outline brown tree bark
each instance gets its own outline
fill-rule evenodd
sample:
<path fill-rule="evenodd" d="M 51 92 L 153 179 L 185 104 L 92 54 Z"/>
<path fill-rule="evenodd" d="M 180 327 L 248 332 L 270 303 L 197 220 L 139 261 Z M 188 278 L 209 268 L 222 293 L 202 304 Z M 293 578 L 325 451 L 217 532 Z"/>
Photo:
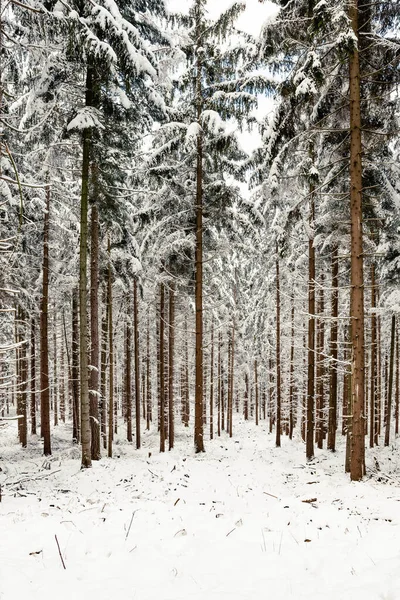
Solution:
<path fill-rule="evenodd" d="M 211 344 L 210 367 L 210 391 L 209 410 L 210 418 L 209 422 L 210 440 L 214 439 L 213 438 L 214 432 L 214 320 L 212 320 L 211 333 Z"/>
<path fill-rule="evenodd" d="M 160 452 L 165 452 L 165 392 L 164 369 L 164 338 L 165 316 L 164 284 L 160 283 L 160 314 L 159 337 L 159 375 L 160 387 L 159 394 L 160 396 L 159 405 L 160 441 Z"/>
<path fill-rule="evenodd" d="M 315 255 L 314 240 L 311 236 L 308 243 L 308 264 L 309 268 L 308 279 L 308 361 L 306 417 L 306 456 L 307 460 L 311 460 L 314 456 L 314 430 L 315 396 Z M 314 231 L 315 213 L 315 200 L 314 187 L 311 185 L 310 212 L 310 226 Z"/>
<path fill-rule="evenodd" d="M 373 262 L 371 265 L 371 340 L 370 363 L 370 412 L 369 416 L 370 420 L 370 435 L 369 444 L 372 449 L 374 447 L 375 439 L 376 415 L 376 388 L 377 366 L 376 361 L 377 339 L 377 325 L 375 309 L 376 307 L 376 290 L 375 265 Z"/>
<path fill-rule="evenodd" d="M 30 357 L 30 376 L 31 380 L 30 387 L 30 407 L 31 429 L 31 434 L 35 436 L 37 432 L 36 409 L 36 345 L 35 320 L 33 317 L 31 320 L 31 334 Z"/>
<path fill-rule="evenodd" d="M 113 451 L 114 421 L 114 353 L 113 330 L 113 302 L 112 285 L 111 252 L 111 245 L 110 236 L 108 236 L 108 253 L 109 257 L 108 272 L 108 287 L 107 300 L 108 308 L 107 312 L 108 316 L 108 334 L 109 356 L 109 390 L 108 413 L 108 457 L 112 459 Z"/>
<path fill-rule="evenodd" d="M 132 384 L 131 367 L 131 324 L 128 316 L 128 320 L 125 327 L 125 389 L 126 411 L 127 435 L 127 442 L 133 442 L 132 425 L 132 397 L 131 388 Z M 130 314 L 130 300 L 128 295 L 127 302 L 127 313 Z"/>
<path fill-rule="evenodd" d="M 80 231 L 79 276 L 79 339 L 80 395 L 80 428 L 82 452 L 81 468 L 91 468 L 91 437 L 89 399 L 88 347 L 87 349 L 88 329 L 87 302 L 87 277 L 88 209 L 89 175 L 91 140 L 91 130 L 86 128 L 83 133 L 82 187 L 81 192 Z M 86 77 L 86 106 L 92 106 L 93 67 L 88 62 Z"/>
<path fill-rule="evenodd" d="M 101 425 L 101 435 L 103 442 L 103 448 L 107 450 L 107 401 L 106 396 L 107 362 L 108 329 L 108 322 L 109 318 L 108 313 L 108 297 L 106 284 L 104 284 L 103 291 L 103 297 L 104 315 L 102 319 L 102 330 L 101 353 L 101 365 L 100 388 L 100 402 L 99 406 Z"/>
<path fill-rule="evenodd" d="M 49 375 L 49 363 L 48 359 L 49 351 L 48 328 L 48 311 L 49 289 L 49 225 L 50 203 L 50 188 L 46 186 L 46 203 L 44 219 L 43 242 L 42 284 L 42 291 L 40 317 L 40 377 L 41 419 L 41 434 L 44 444 L 44 456 L 51 455 L 50 418 Z"/>
<path fill-rule="evenodd" d="M 332 281 L 331 304 L 331 313 L 332 319 L 330 333 L 330 378 L 329 401 L 328 424 L 328 433 L 327 448 L 332 451 L 336 450 L 337 411 L 338 375 L 337 367 L 338 355 L 338 303 L 339 299 L 338 288 L 339 266 L 338 261 L 338 248 L 336 244 L 332 250 L 331 265 Z"/>
<path fill-rule="evenodd" d="M 399 345 L 399 331 L 397 325 L 396 336 L 396 367 L 395 383 L 396 381 L 395 388 L 395 435 L 397 436 L 399 432 L 399 407 L 400 385 L 400 381 L 399 360 L 400 356 Z"/>
<path fill-rule="evenodd" d="M 169 347 L 168 354 L 169 358 L 168 367 L 168 385 L 169 389 L 168 396 L 168 412 L 169 414 L 168 423 L 169 431 L 168 429 L 169 450 L 173 449 L 174 445 L 174 340 L 175 326 L 174 322 L 175 316 L 175 290 L 174 283 L 171 281 L 169 289 Z"/>
<path fill-rule="evenodd" d="M 316 414 L 317 418 L 316 427 L 316 442 L 319 449 L 323 449 L 324 429 L 324 381 L 325 371 L 324 367 L 325 363 L 323 354 L 324 350 L 324 325 L 323 314 L 325 309 L 324 296 L 324 291 L 322 286 L 319 291 L 318 307 L 317 312 L 319 316 L 317 324 L 317 344 L 316 387 Z M 323 273 L 321 276 L 321 286 L 323 285 L 324 281 Z"/>
<path fill-rule="evenodd" d="M 295 313 L 294 298 L 292 302 L 291 315 L 291 336 L 290 359 L 290 371 L 289 394 L 289 439 L 292 439 L 293 435 L 294 425 L 294 364 L 295 337 Z"/>
<path fill-rule="evenodd" d="M 219 331 L 218 340 L 218 378 L 217 401 L 217 412 L 218 410 L 217 419 L 217 432 L 219 437 L 221 434 L 221 395 L 222 385 L 221 387 L 222 381 L 222 361 L 221 357 L 222 341 L 222 336 L 221 331 Z"/>
<path fill-rule="evenodd" d="M 194 444 L 196 453 L 204 452 L 203 419 L 203 138 L 201 132 L 200 122 L 203 105 L 202 74 L 202 55 L 203 51 L 202 44 L 201 0 L 196 0 L 195 9 L 196 21 L 195 25 L 196 35 L 196 94 L 196 105 L 197 121 L 199 125 L 200 131 L 197 137 L 196 193 L 195 206 L 196 224 L 195 247 L 195 302 L 196 324 L 195 330 L 196 334 L 195 353 L 195 411 Z"/>
<path fill-rule="evenodd" d="M 139 356 L 139 319 L 138 308 L 137 285 L 137 281 L 135 277 L 134 282 L 134 343 L 135 341 L 134 350 L 135 372 L 135 424 L 136 446 L 138 450 L 141 446 L 140 412 L 140 380 L 139 363 L 140 365 Z"/>
<path fill-rule="evenodd" d="M 254 364 L 254 374 L 255 396 L 255 425 L 258 426 L 259 424 L 259 398 L 258 377 L 258 368 L 257 359 L 255 359 Z"/>
<path fill-rule="evenodd" d="M 146 348 L 146 406 L 146 429 L 150 431 L 150 423 L 152 420 L 152 397 L 151 374 L 150 349 L 150 321 L 148 316 L 147 325 Z"/>
<path fill-rule="evenodd" d="M 362 209 L 362 155 L 361 122 L 360 76 L 359 51 L 356 47 L 349 56 L 350 116 L 350 201 L 351 223 L 351 310 L 350 314 L 352 322 L 352 425 L 350 475 L 352 481 L 360 481 L 365 473 L 364 413 L 364 352 L 365 348 L 364 335 L 364 299 Z M 349 16 L 354 34 L 359 41 L 358 20 L 358 0 L 350 0 Z"/>
<path fill-rule="evenodd" d="M 276 446 L 281 447 L 281 330 L 280 315 L 281 311 L 280 302 L 280 275 L 279 254 L 278 243 L 276 243 Z"/>
<path fill-rule="evenodd" d="M 387 403 L 387 413 L 385 434 L 384 445 L 389 447 L 390 437 L 391 418 L 392 406 L 392 395 L 393 385 L 394 367 L 395 345 L 396 321 L 396 317 L 393 313 L 391 321 L 391 336 L 390 353 L 389 376 L 388 386 Z"/>
<path fill-rule="evenodd" d="M 99 397 L 100 393 L 99 384 L 99 373 L 100 369 L 99 360 L 100 351 L 99 330 L 99 225 L 98 208 L 96 202 L 93 202 L 91 210 L 91 245 L 90 268 L 90 327 L 91 349 L 90 361 L 91 363 L 89 383 L 90 388 L 89 395 L 90 426 L 91 430 L 91 456 L 92 460 L 99 460 L 101 456 L 99 409 Z"/>
<path fill-rule="evenodd" d="M 75 443 L 79 443 L 80 433 L 80 429 L 79 424 L 80 420 L 79 399 L 79 325 L 78 306 L 79 302 L 78 289 L 74 289 L 72 296 L 72 365 L 71 369 L 72 381 L 73 432 L 72 436 Z"/>
<path fill-rule="evenodd" d="M 229 427 L 228 429 L 229 437 L 232 437 L 233 433 L 233 407 L 234 385 L 234 376 L 235 354 L 235 327 L 233 323 L 232 327 L 231 342 L 230 370 L 230 391 L 229 414 Z"/>
<path fill-rule="evenodd" d="M 54 426 L 58 425 L 59 399 L 59 380 L 58 375 L 57 352 L 57 319 L 54 305 L 53 324 L 53 412 Z"/>

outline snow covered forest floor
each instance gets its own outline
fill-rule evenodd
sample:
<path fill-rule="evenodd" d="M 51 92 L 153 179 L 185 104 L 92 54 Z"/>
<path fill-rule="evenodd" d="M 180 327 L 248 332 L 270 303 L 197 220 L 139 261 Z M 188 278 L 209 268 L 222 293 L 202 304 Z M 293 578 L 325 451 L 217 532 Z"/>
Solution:
<path fill-rule="evenodd" d="M 71 432 L 65 426 L 54 428 L 53 455 L 48 462 L 41 455 L 40 442 L 31 442 L 27 451 L 20 448 L 16 441 L 16 424 L 12 422 L 0 430 L 0 479 L 3 495 L 0 505 L 0 600 L 96 599 L 147 600 L 257 600 L 262 598 L 308 600 L 397 600 L 400 596 L 400 478 L 399 449 L 394 446 L 367 451 L 368 476 L 362 483 L 351 483 L 343 471 L 343 446 L 336 454 L 318 450 L 315 461 L 305 463 L 303 443 L 284 439 L 282 449 L 277 449 L 264 424 L 256 429 L 253 423 L 235 423 L 234 437 L 207 441 L 205 455 L 193 455 L 191 430 L 177 432 L 176 449 L 161 455 L 158 451 L 158 438 L 155 432 L 143 432 L 143 447 L 139 452 L 120 438 L 115 442 L 115 458 L 95 462 L 90 470 L 80 471 L 80 449 L 70 447 Z M 55 535 L 66 567 L 62 564 Z M 381 470 L 376 472 L 376 457 Z"/>

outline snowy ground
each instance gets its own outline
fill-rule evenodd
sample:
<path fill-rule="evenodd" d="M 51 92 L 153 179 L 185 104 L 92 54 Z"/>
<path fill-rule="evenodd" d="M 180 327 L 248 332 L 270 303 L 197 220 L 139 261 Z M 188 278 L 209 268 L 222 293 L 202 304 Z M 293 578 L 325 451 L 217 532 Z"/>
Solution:
<path fill-rule="evenodd" d="M 56 428 L 53 444 L 54 454 L 48 471 L 36 441 L 24 453 L 15 442 L 15 423 L 0 429 L 0 481 L 4 493 L 0 507 L 0 600 L 61 600 L 82 599 L 111 600 L 256 600 L 260 599 L 398 600 L 400 596 L 400 466 L 396 448 L 374 450 L 367 462 L 372 467 L 376 455 L 383 471 L 360 483 L 350 483 L 342 468 L 343 454 L 319 451 L 313 464 L 305 464 L 303 444 L 286 440 L 279 450 L 263 425 L 256 429 L 253 423 L 237 423 L 234 439 L 223 437 L 207 443 L 205 455 L 194 456 L 190 432 L 180 432 L 174 451 L 159 455 L 157 436 L 144 432 L 144 448 L 138 452 L 123 442 L 115 445 L 115 459 L 104 458 L 87 471 L 80 471 L 79 450 L 70 448 L 65 429 Z M 55 537 L 58 541 L 66 569 L 62 565 Z"/>

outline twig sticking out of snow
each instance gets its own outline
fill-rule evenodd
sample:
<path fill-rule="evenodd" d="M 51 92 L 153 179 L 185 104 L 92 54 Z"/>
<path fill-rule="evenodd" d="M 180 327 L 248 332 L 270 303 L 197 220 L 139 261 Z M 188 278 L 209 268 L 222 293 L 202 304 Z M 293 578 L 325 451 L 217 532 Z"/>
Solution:
<path fill-rule="evenodd" d="M 131 520 L 126 534 L 125 541 L 126 541 L 129 535 L 130 531 L 134 516 L 137 511 L 136 509 L 132 514 Z"/>
<path fill-rule="evenodd" d="M 64 569 L 66 570 L 65 562 L 64 561 L 61 551 L 57 536 L 58 535 L 55 535 L 55 539 L 57 544 L 59 555 Z"/>

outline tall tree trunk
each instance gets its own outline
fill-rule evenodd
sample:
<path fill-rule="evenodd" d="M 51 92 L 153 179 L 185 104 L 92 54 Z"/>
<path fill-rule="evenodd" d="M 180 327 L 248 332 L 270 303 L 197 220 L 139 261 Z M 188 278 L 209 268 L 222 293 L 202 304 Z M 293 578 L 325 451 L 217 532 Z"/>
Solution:
<path fill-rule="evenodd" d="M 66 397 L 65 374 L 65 347 L 64 338 L 62 334 L 61 336 L 60 362 L 60 375 L 61 379 L 60 382 L 60 418 L 63 423 L 65 423 L 66 417 Z"/>
<path fill-rule="evenodd" d="M 388 386 L 387 403 L 387 413 L 385 435 L 384 445 L 389 446 L 390 436 L 391 417 L 392 401 L 393 380 L 394 370 L 395 343 L 396 323 L 396 318 L 394 313 L 391 320 L 391 336 L 390 353 L 389 376 Z"/>
<path fill-rule="evenodd" d="M 160 441 L 160 452 L 165 452 L 165 393 L 164 370 L 164 330 L 165 308 L 164 285 L 162 282 L 160 285 L 160 314 L 159 337 L 159 374 L 160 387 L 159 394 L 160 398 L 159 405 Z"/>
<path fill-rule="evenodd" d="M 294 298 L 292 302 L 291 315 L 291 336 L 290 359 L 290 366 L 289 399 L 289 439 L 292 439 L 293 435 L 294 423 L 294 368 L 295 332 L 295 313 Z"/>
<path fill-rule="evenodd" d="M 377 333 L 377 323 L 375 310 L 376 306 L 375 265 L 373 262 L 371 265 L 371 340 L 370 363 L 370 435 L 369 444 L 372 449 L 374 447 L 375 439 L 376 415 L 376 367 Z"/>
<path fill-rule="evenodd" d="M 88 339 L 87 292 L 88 212 L 89 176 L 91 144 L 91 129 L 84 129 L 83 134 L 82 186 L 81 191 L 80 230 L 79 280 L 79 320 L 80 324 L 79 339 L 80 392 L 81 432 L 82 457 L 81 468 L 91 468 L 91 438 L 89 392 L 88 355 L 87 343 Z M 86 76 L 86 106 L 92 106 L 93 94 L 93 66 L 88 61 Z"/>
<path fill-rule="evenodd" d="M 330 366 L 329 412 L 328 415 L 328 433 L 327 448 L 332 451 L 336 450 L 337 409 L 338 375 L 337 365 L 338 357 L 338 302 L 339 298 L 338 291 L 338 278 L 339 274 L 338 253 L 338 248 L 336 244 L 332 251 L 331 265 L 332 279 L 331 308 L 331 313 L 332 317 L 330 333 L 330 355 L 331 359 Z"/>
<path fill-rule="evenodd" d="M 30 387 L 30 406 L 31 428 L 31 434 L 35 436 L 37 432 L 36 413 L 36 350 L 35 327 L 35 320 L 33 317 L 31 320 L 31 335 L 30 358 L 30 376 L 31 380 Z"/>
<path fill-rule="evenodd" d="M 126 363 L 125 368 L 125 387 L 126 409 L 127 435 L 127 442 L 133 442 L 132 427 L 132 398 L 131 387 L 132 383 L 131 372 L 131 325 L 129 317 L 125 329 L 125 359 Z M 130 314 L 130 299 L 128 295 L 127 302 L 127 313 Z"/>
<path fill-rule="evenodd" d="M 51 455 L 50 416 L 49 375 L 49 364 L 48 357 L 49 351 L 48 328 L 48 310 L 49 288 L 49 222 L 50 200 L 50 188 L 46 187 L 46 205 L 44 219 L 43 244 L 42 286 L 42 290 L 40 320 L 40 390 L 41 406 L 41 433 L 44 443 L 44 456 Z"/>
<path fill-rule="evenodd" d="M 169 431 L 168 435 L 169 443 L 169 450 L 173 449 L 174 445 L 174 378 L 174 335 L 175 329 L 174 322 L 174 318 L 175 306 L 174 308 L 175 292 L 174 283 L 171 281 L 169 291 L 169 352 L 168 379 L 169 391 L 168 398 L 169 420 L 168 419 L 169 427 Z"/>
<path fill-rule="evenodd" d="M 258 378 L 258 368 L 257 359 L 255 359 L 254 364 L 254 374 L 255 396 L 255 425 L 258 426 L 259 422 L 259 399 Z"/>
<path fill-rule="evenodd" d="M 53 406 L 53 410 L 54 426 L 58 426 L 59 396 L 59 388 L 60 388 L 58 376 L 57 351 L 57 319 L 54 305 L 53 326 L 53 389 L 53 395 L 54 401 Z"/>
<path fill-rule="evenodd" d="M 90 415 L 91 437 L 91 456 L 92 460 L 99 460 L 101 456 L 99 412 L 99 356 L 100 352 L 99 345 L 99 246 L 99 229 L 98 208 L 96 203 L 93 202 L 91 212 L 91 240 L 90 275 L 90 307 L 91 349 L 90 390 Z"/>
<path fill-rule="evenodd" d="M 108 269 L 108 287 L 107 300 L 108 308 L 107 312 L 108 316 L 108 325 L 109 361 L 109 390 L 108 413 L 108 457 L 112 459 L 113 451 L 114 419 L 114 353 L 113 330 L 113 306 L 112 285 L 111 252 L 111 247 L 110 236 L 108 236 L 108 262 L 109 260 Z"/>
<path fill-rule="evenodd" d="M 214 416 L 214 320 L 212 320 L 211 333 L 211 345 L 210 368 L 210 393 L 209 408 L 210 420 L 209 424 L 210 428 L 210 440 L 214 439 L 213 438 L 214 432 L 213 430 L 214 426 L 214 420 L 213 422 Z"/>
<path fill-rule="evenodd" d="M 147 403 L 146 412 L 146 429 L 150 431 L 150 423 L 152 419 L 152 398 L 151 375 L 150 352 L 150 321 L 148 316 L 147 325 L 146 352 L 146 405 Z"/>
<path fill-rule="evenodd" d="M 221 396 L 222 384 L 222 361 L 221 357 L 222 341 L 222 336 L 221 331 L 219 331 L 218 338 L 218 379 L 217 402 L 217 432 L 219 437 L 221 434 Z"/>
<path fill-rule="evenodd" d="M 73 415 L 73 441 L 79 444 L 80 432 L 79 424 L 80 420 L 79 415 L 80 415 L 79 404 L 79 308 L 78 310 L 79 301 L 78 290 L 74 288 L 72 299 L 72 368 L 71 372 L 72 376 Z"/>
<path fill-rule="evenodd" d="M 18 356 L 18 384 L 17 407 L 17 413 L 21 418 L 18 419 L 18 424 L 19 440 L 23 448 L 27 448 L 27 399 L 28 377 L 28 366 L 27 347 L 25 321 L 26 316 L 23 310 L 19 309 L 18 338 L 20 345 Z"/>
<path fill-rule="evenodd" d="M 187 317 L 185 314 L 185 362 L 184 366 L 185 370 L 185 414 L 184 423 L 187 428 L 189 426 L 190 412 L 190 401 L 189 378 L 189 362 L 188 339 L 188 330 Z"/>
<path fill-rule="evenodd" d="M 318 307 L 317 312 L 319 316 L 317 324 L 317 344 L 316 387 L 316 396 L 317 400 L 316 405 L 316 414 L 317 418 L 316 429 L 316 442 L 319 449 L 323 449 L 324 427 L 324 377 L 325 373 L 324 366 L 324 313 L 324 289 L 321 287 L 319 291 Z M 323 287 L 324 280 L 323 274 L 321 274 L 321 285 Z"/>
<path fill-rule="evenodd" d="M 281 447 L 281 332 L 280 315 L 281 311 L 280 304 L 280 270 L 279 259 L 278 242 L 276 245 L 276 446 Z"/>
<path fill-rule="evenodd" d="M 99 405 L 101 424 L 101 435 L 103 442 L 103 448 L 107 450 L 107 410 L 106 391 L 107 369 L 107 355 L 108 333 L 108 297 L 106 285 L 104 283 L 103 292 L 103 297 L 104 315 L 102 319 L 101 366 L 100 389 L 100 407 Z"/>
<path fill-rule="evenodd" d="M 196 453 L 204 452 L 203 419 L 203 139 L 200 131 L 197 137 L 196 196 L 195 203 L 196 225 L 195 248 L 195 306 L 196 320 L 195 334 L 196 338 L 195 349 L 195 411 L 194 444 Z M 197 121 L 200 127 L 202 108 L 202 56 L 203 50 L 201 41 L 202 33 L 201 8 L 201 0 L 196 0 L 196 55 L 197 66 L 196 77 L 196 105 Z"/>
<path fill-rule="evenodd" d="M 137 281 L 135 277 L 134 282 L 134 340 L 135 344 L 134 349 L 135 373 L 135 425 L 136 443 L 136 447 L 138 450 L 141 446 L 140 414 L 140 384 L 139 361 L 139 325 L 138 308 L 137 285 Z"/>
<path fill-rule="evenodd" d="M 314 415 L 315 409 L 314 405 L 315 391 L 315 255 L 314 240 L 311 236 L 308 243 L 308 261 L 309 265 L 308 284 L 308 373 L 306 415 L 306 459 L 311 460 L 314 456 Z M 315 211 L 315 200 L 314 187 L 311 185 L 310 212 L 310 226 L 314 231 Z"/>
<path fill-rule="evenodd" d="M 231 354 L 230 361 L 231 359 L 230 370 L 230 391 L 229 424 L 229 436 L 232 437 L 233 433 L 233 407 L 234 385 L 234 370 L 235 360 L 234 362 L 235 354 L 235 328 L 233 323 L 232 327 L 231 346 Z"/>
<path fill-rule="evenodd" d="M 352 427 L 350 473 L 351 481 L 360 481 L 365 473 L 364 411 L 364 301 L 362 212 L 362 159 L 361 122 L 360 79 L 359 50 L 355 48 L 349 58 L 350 114 L 350 200 L 351 222 L 351 304 L 352 336 Z M 358 0 L 350 0 L 349 15 L 355 37 L 359 40 L 358 21 Z"/>
<path fill-rule="evenodd" d="M 270 349 L 269 364 L 269 382 L 268 405 L 269 428 L 269 433 L 271 434 L 273 430 L 273 415 L 274 411 L 273 406 L 273 383 L 274 385 L 273 376 L 273 367 L 272 352 Z"/>
<path fill-rule="evenodd" d="M 397 325 L 396 334 L 396 374 L 395 379 L 396 383 L 395 392 L 395 435 L 397 436 L 399 432 L 399 407 L 400 385 L 400 379 L 399 360 L 400 356 L 399 343 L 399 329 Z"/>

